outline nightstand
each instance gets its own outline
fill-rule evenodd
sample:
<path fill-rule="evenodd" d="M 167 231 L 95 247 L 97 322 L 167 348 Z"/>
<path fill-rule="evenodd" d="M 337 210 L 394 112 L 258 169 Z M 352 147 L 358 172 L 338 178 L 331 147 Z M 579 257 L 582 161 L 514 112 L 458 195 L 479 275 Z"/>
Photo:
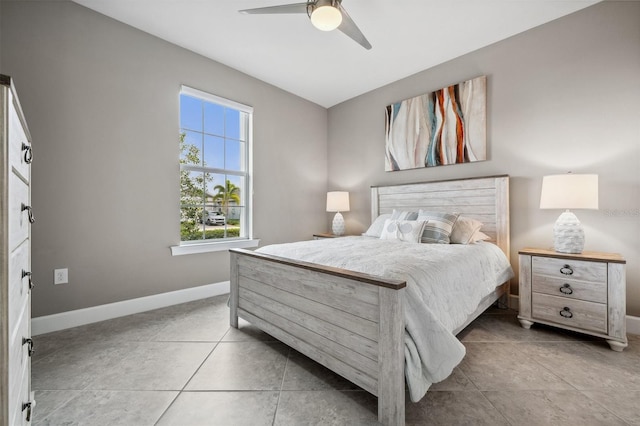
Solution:
<path fill-rule="evenodd" d="M 337 235 L 330 233 L 317 233 L 312 235 L 314 240 L 330 238 L 337 238 L 347 236 L 345 235 Z"/>
<path fill-rule="evenodd" d="M 620 352 L 628 345 L 626 334 L 626 270 L 626 260 L 619 255 L 611 253 L 587 252 L 580 254 L 567 254 L 545 249 L 526 248 L 519 251 L 519 293 L 520 305 L 518 319 L 524 328 L 529 329 L 533 323 L 541 323 L 591 335 L 606 339 L 612 350 Z"/>

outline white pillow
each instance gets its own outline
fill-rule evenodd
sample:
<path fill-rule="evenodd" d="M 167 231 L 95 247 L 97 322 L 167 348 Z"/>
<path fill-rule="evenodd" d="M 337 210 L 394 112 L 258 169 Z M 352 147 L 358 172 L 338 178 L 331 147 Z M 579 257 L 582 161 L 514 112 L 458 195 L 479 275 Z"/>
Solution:
<path fill-rule="evenodd" d="M 418 221 L 427 221 L 422 238 L 422 243 L 427 243 L 450 244 L 450 236 L 454 225 L 458 217 L 459 213 L 448 213 L 425 211 L 421 209 L 418 215 Z"/>
<path fill-rule="evenodd" d="M 491 237 L 478 230 L 479 231 L 476 231 L 470 241 L 470 243 L 475 243 L 479 241 L 491 240 Z"/>
<path fill-rule="evenodd" d="M 392 215 L 390 214 L 383 214 L 378 216 L 371 225 L 368 229 L 363 235 L 368 236 L 379 238 L 382 232 L 384 226 L 385 220 L 390 219 Z"/>
<path fill-rule="evenodd" d="M 413 243 L 420 243 L 426 222 L 425 221 L 405 220 L 399 220 L 387 219 L 384 224 L 384 227 L 380 239 L 396 240 Z"/>
<path fill-rule="evenodd" d="M 459 244 L 468 244 L 474 242 L 473 238 L 475 233 L 480 230 L 483 224 L 479 221 L 471 218 L 460 216 L 455 223 L 452 230 L 450 237 L 450 243 Z"/>

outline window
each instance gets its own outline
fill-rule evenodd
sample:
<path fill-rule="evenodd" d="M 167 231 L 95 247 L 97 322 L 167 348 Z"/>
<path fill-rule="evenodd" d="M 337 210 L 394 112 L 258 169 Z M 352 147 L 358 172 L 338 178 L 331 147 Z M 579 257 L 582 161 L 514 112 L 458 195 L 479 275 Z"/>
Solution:
<path fill-rule="evenodd" d="M 182 85 L 180 97 L 180 224 L 181 246 L 206 243 L 238 241 L 246 241 L 251 239 L 251 224 L 250 198 L 251 191 L 250 148 L 251 138 L 252 108 L 247 106 Z"/>

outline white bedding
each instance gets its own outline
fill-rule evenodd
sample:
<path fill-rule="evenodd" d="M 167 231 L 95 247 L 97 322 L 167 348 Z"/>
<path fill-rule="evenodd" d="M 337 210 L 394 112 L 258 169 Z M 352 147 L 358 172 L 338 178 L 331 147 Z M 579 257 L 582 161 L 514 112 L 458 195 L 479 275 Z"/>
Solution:
<path fill-rule="evenodd" d="M 450 244 L 414 244 L 363 236 L 317 240 L 267 246 L 257 250 L 258 252 L 406 281 L 405 304 L 405 372 L 411 400 L 416 402 L 424 396 L 431 384 L 444 380 L 465 356 L 465 348 L 451 332 L 464 323 L 469 315 L 475 311 L 480 301 L 498 286 L 513 277 L 513 271 L 506 257 L 498 247 L 490 243 L 480 243 L 468 245 Z"/>

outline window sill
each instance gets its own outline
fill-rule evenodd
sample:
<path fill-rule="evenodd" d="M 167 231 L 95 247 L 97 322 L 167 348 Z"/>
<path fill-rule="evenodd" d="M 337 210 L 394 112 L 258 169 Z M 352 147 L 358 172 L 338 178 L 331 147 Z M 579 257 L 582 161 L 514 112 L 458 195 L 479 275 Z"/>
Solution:
<path fill-rule="evenodd" d="M 258 247 L 260 240 L 258 239 L 245 239 L 241 240 L 236 240 L 217 242 L 212 242 L 193 244 L 187 244 L 176 246 L 170 246 L 172 256 L 174 256 L 212 252 L 221 251 L 225 251 L 234 248 L 251 248 Z"/>

